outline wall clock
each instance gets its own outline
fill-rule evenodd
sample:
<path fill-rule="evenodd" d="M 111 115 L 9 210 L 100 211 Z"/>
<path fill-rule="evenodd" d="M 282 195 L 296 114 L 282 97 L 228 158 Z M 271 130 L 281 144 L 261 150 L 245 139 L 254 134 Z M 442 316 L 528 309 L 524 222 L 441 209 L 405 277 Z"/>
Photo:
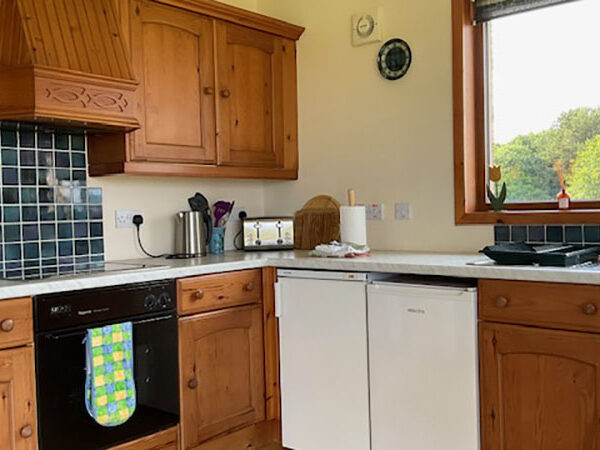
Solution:
<path fill-rule="evenodd" d="M 410 47 L 404 40 L 396 38 L 388 41 L 381 47 L 377 61 L 379 70 L 382 76 L 388 80 L 397 80 L 403 77 L 409 70 L 412 60 L 412 55 Z"/>

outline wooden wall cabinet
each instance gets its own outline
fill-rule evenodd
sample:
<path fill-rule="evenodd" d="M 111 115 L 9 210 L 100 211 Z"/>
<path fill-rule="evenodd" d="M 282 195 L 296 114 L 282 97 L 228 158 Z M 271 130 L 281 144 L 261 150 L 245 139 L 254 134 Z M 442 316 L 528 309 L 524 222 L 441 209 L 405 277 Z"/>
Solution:
<path fill-rule="evenodd" d="M 481 280 L 480 285 L 480 309 L 486 318 L 479 324 L 482 450 L 510 450 L 533 449 L 556 450 L 600 450 L 600 334 L 596 334 L 600 321 L 597 306 L 600 302 L 600 287 L 522 282 Z"/>
<path fill-rule="evenodd" d="M 137 106 L 141 129 L 129 134 L 91 134 L 89 141 L 90 175 L 95 176 L 120 173 L 210 177 L 296 179 L 298 166 L 296 53 L 295 42 L 304 29 L 252 13 L 202 0 L 128 0 L 128 7 L 119 8 L 124 29 L 129 30 L 129 44 L 134 73 L 139 81 Z"/>

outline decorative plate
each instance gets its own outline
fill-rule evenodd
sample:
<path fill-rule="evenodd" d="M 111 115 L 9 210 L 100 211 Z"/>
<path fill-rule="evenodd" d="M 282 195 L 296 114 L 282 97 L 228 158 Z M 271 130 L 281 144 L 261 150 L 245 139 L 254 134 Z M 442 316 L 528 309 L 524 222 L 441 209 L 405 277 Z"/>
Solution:
<path fill-rule="evenodd" d="M 389 80 L 397 80 L 403 77 L 409 70 L 412 60 L 412 55 L 410 47 L 404 40 L 396 38 L 388 41 L 381 47 L 377 61 L 379 70 L 382 76 Z"/>

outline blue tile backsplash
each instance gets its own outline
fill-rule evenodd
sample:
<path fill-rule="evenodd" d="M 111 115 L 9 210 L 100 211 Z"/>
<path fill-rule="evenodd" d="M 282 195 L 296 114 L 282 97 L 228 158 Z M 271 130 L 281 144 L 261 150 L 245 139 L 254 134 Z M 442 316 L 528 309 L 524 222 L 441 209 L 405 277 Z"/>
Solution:
<path fill-rule="evenodd" d="M 600 245 L 600 225 L 500 225 L 496 225 L 494 230 L 495 240 L 496 243 L 516 242 L 525 242 L 533 244 L 542 244 L 563 243 L 585 245 Z"/>
<path fill-rule="evenodd" d="M 86 271 L 104 261 L 102 190 L 87 187 L 86 139 L 84 134 L 53 132 L 47 132 L 32 125 L 0 122 L 0 180 L 1 184 L 0 207 L 0 275 L 4 278 L 38 278 Z"/>

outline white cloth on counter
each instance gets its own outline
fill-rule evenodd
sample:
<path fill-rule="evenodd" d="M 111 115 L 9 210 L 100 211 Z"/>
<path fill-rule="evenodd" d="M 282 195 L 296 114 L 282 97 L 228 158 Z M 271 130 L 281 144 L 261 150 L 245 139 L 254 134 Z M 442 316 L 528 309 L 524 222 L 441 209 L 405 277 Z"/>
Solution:
<path fill-rule="evenodd" d="M 321 244 L 316 246 L 309 254 L 311 256 L 323 257 L 346 258 L 366 256 L 370 253 L 370 248 L 366 246 L 353 243 L 341 243 L 334 241 L 329 244 Z"/>

